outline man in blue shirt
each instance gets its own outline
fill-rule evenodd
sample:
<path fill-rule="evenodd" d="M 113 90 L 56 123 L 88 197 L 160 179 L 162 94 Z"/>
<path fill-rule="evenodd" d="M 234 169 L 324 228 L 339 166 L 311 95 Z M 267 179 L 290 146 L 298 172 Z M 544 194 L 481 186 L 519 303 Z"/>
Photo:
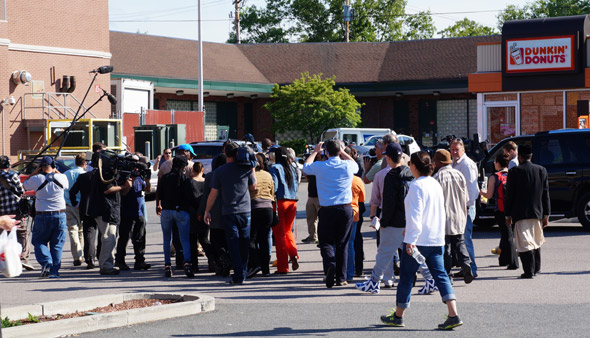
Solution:
<path fill-rule="evenodd" d="M 325 143 L 325 150 L 328 157 L 327 161 L 312 162 L 321 151 L 323 145 L 322 141 L 315 147 L 314 151 L 307 159 L 304 165 L 303 170 L 306 175 L 316 175 L 318 195 L 320 206 L 319 214 L 318 235 L 320 249 L 323 261 L 324 272 L 326 276 L 325 282 L 327 287 L 331 288 L 335 283 L 339 286 L 347 285 L 346 279 L 348 242 L 352 228 L 353 214 L 351 205 L 352 199 L 352 184 L 353 176 L 358 170 L 358 166 L 354 159 L 343 151 L 343 144 L 337 140 L 331 140 Z"/>
<path fill-rule="evenodd" d="M 83 229 L 78 206 L 73 206 L 73 205 L 70 199 L 69 189 L 65 189 L 64 194 L 66 205 L 66 211 L 67 225 L 70 241 L 71 250 L 74 261 L 74 266 L 80 266 L 83 255 L 84 241 Z M 79 175 L 85 173 L 87 164 L 85 153 L 81 153 L 75 156 L 75 163 L 76 167 L 68 170 L 64 174 L 67 178 L 70 189 L 74 185 Z M 76 199 L 80 201 L 80 193 L 78 193 Z"/>

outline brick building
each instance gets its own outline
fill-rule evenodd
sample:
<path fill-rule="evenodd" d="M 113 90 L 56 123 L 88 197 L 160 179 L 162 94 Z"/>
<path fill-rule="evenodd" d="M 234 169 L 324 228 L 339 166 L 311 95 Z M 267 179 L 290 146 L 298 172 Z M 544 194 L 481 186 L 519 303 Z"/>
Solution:
<path fill-rule="evenodd" d="M 335 75 L 337 86 L 348 88 L 364 106 L 361 113 L 364 127 L 389 127 L 400 133 L 412 135 L 427 145 L 436 144 L 441 136 L 451 135 L 471 137 L 477 130 L 476 96 L 467 90 L 468 74 L 476 71 L 476 59 L 477 44 L 495 42 L 497 36 L 374 43 L 319 43 L 235 45 L 203 42 L 204 81 L 203 85 L 206 116 L 206 139 L 216 139 L 216 125 L 229 125 L 231 138 L 240 138 L 247 132 L 252 132 L 257 139 L 276 136 L 271 133 L 272 117 L 262 106 L 269 99 L 273 84 L 289 84 L 304 72 L 312 74 L 322 73 L 327 77 Z M 144 84 L 145 96 L 153 89 L 153 101 L 145 100 L 145 109 L 180 110 L 197 110 L 198 68 L 197 41 L 117 32 L 111 32 L 112 63 L 115 68 L 112 78 L 114 89 L 123 101 L 117 108 L 121 113 L 139 113 L 140 107 L 132 104 L 125 110 L 125 80 Z M 282 140 L 297 135 L 275 135 Z"/>
<path fill-rule="evenodd" d="M 14 158 L 19 150 L 38 149 L 45 143 L 44 127 L 47 118 L 72 118 L 73 113 L 79 106 L 76 100 L 81 101 L 92 78 L 89 71 L 110 63 L 108 19 L 108 8 L 106 0 L 96 1 L 78 1 L 56 0 L 31 3 L 27 1 L 0 1 L 0 90 L 2 134 L 2 153 Z M 90 116 L 106 118 L 110 115 L 110 104 L 105 100 L 92 109 Z M 61 93 L 63 75 L 75 78 L 75 87 L 69 82 L 66 89 L 70 89 L 69 93 Z M 110 80 L 108 75 L 100 75 L 94 83 L 108 90 Z M 100 96 L 92 89 L 84 106 L 88 107 Z"/>
<path fill-rule="evenodd" d="M 504 24 L 503 35 L 498 37 L 492 42 L 477 44 L 477 72 L 469 75 L 469 92 L 477 93 L 478 133 L 492 145 L 509 136 L 532 134 L 541 131 L 565 128 L 578 128 L 578 115 L 588 115 L 588 108 L 590 104 L 590 44 L 586 41 L 590 35 L 590 15 L 575 16 L 532 20 L 511 21 Z"/>

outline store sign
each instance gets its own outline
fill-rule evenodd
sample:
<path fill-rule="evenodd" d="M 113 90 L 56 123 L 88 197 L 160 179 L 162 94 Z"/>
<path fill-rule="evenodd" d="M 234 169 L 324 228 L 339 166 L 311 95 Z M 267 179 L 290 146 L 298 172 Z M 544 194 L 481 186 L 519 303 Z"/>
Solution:
<path fill-rule="evenodd" d="M 560 36 L 520 39 L 506 39 L 506 73 L 542 72 L 575 70 L 575 52 L 574 44 L 575 42 L 574 35 Z"/>

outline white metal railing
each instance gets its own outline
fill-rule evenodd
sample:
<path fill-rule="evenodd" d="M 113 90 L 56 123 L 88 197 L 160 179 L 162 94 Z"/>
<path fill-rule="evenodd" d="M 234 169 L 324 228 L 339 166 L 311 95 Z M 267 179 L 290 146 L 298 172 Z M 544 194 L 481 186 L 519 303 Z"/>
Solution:
<path fill-rule="evenodd" d="M 72 93 L 44 92 L 42 93 L 25 93 L 23 97 L 23 119 L 32 118 L 53 119 L 70 119 L 74 117 L 79 108 L 81 109 L 80 114 L 82 114 L 88 110 Z M 90 111 L 88 111 L 89 117 L 97 117 Z M 37 112 L 41 110 L 41 114 L 33 114 Z"/>

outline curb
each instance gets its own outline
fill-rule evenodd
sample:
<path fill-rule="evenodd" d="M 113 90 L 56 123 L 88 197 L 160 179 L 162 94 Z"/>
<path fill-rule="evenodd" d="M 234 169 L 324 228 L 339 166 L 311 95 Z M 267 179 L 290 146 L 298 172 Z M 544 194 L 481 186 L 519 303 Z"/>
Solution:
<path fill-rule="evenodd" d="M 99 296 L 61 301 L 36 304 L 3 309 L 2 316 L 13 320 L 27 318 L 29 312 L 35 316 L 45 316 L 85 311 L 98 307 L 106 306 L 112 303 L 120 303 L 127 300 L 144 299 L 177 300 L 182 300 L 182 302 L 120 311 L 52 321 L 13 327 L 2 329 L 2 334 L 5 338 L 16 337 L 52 337 L 75 334 L 131 325 L 147 322 L 208 312 L 215 310 L 215 302 L 213 297 L 199 294 L 147 293 L 131 293 Z"/>

